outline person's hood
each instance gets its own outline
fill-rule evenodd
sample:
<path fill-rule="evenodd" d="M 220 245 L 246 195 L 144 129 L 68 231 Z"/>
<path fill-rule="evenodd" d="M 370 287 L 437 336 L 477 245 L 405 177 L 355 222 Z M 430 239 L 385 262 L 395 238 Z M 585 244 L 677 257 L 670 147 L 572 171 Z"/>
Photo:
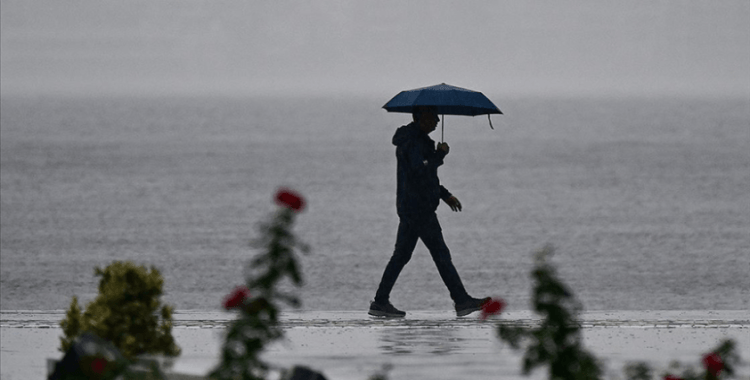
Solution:
<path fill-rule="evenodd" d="M 399 146 L 407 142 L 419 137 L 424 133 L 419 129 L 415 123 L 411 123 L 398 128 L 395 133 L 392 140 L 393 145 Z"/>

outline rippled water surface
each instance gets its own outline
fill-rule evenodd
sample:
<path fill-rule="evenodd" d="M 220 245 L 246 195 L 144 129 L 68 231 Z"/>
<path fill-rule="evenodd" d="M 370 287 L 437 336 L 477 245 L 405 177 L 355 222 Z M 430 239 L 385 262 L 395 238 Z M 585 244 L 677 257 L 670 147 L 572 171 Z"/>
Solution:
<path fill-rule="evenodd" d="M 156 266 L 164 276 L 165 301 L 180 309 L 217 310 L 224 296 L 243 281 L 243 267 L 254 252 L 248 245 L 261 222 L 273 211 L 272 195 L 280 185 L 291 186 L 305 195 L 309 207 L 299 216 L 295 231 L 313 250 L 301 259 L 307 284 L 300 292 L 307 310 L 366 310 L 395 243 L 395 155 L 390 140 L 395 128 L 409 121 L 406 114 L 388 114 L 380 108 L 387 99 L 321 98 L 256 99 L 214 98 L 3 98 L 1 115 L 0 307 L 4 309 L 65 310 L 73 295 L 89 301 L 97 292 L 93 268 L 120 259 Z M 454 214 L 444 205 L 437 210 L 455 263 L 469 292 L 476 296 L 493 295 L 507 299 L 510 311 L 528 309 L 532 252 L 551 242 L 558 250 L 554 260 L 562 276 L 589 310 L 750 310 L 750 128 L 750 102 L 746 99 L 511 99 L 491 97 L 507 115 L 494 117 L 491 131 L 485 117 L 445 116 L 445 138 L 452 150 L 440 170 L 441 182 L 463 202 L 464 212 Z M 409 310 L 450 310 L 453 305 L 424 247 L 420 245 L 399 279 L 391 299 L 396 306 Z"/>

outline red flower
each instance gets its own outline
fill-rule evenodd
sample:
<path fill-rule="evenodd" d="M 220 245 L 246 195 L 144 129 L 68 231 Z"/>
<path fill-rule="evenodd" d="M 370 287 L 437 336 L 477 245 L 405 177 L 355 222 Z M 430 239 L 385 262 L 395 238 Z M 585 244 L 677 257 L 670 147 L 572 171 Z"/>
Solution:
<path fill-rule="evenodd" d="M 244 286 L 238 286 L 231 294 L 226 297 L 223 304 L 225 309 L 230 310 L 242 306 L 245 300 L 250 297 L 250 294 L 248 288 Z"/>
<path fill-rule="evenodd" d="M 480 318 L 485 319 L 492 315 L 500 314 L 505 306 L 505 302 L 501 299 L 495 299 L 493 298 L 486 302 L 482 306 L 482 312 Z"/>
<path fill-rule="evenodd" d="M 720 356 L 716 353 L 711 353 L 703 356 L 703 363 L 707 370 L 713 377 L 717 377 L 721 371 L 724 367 L 724 364 Z"/>
<path fill-rule="evenodd" d="M 668 375 L 664 376 L 663 380 L 683 380 L 682 378 L 672 375 Z"/>
<path fill-rule="evenodd" d="M 92 370 L 95 374 L 99 375 L 103 374 L 104 371 L 107 365 L 107 361 L 105 359 L 101 358 L 95 358 L 91 363 L 91 368 Z"/>
<path fill-rule="evenodd" d="M 304 199 L 297 193 L 289 189 L 282 188 L 277 192 L 275 200 L 278 205 L 289 208 L 295 211 L 303 211 L 305 204 Z"/>

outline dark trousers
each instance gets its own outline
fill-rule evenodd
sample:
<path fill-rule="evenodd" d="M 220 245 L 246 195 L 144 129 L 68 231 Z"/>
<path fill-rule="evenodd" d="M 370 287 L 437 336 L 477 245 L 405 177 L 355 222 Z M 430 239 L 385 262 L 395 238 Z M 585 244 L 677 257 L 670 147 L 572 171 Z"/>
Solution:
<path fill-rule="evenodd" d="M 404 267 L 409 261 L 419 238 L 428 249 L 443 281 L 447 287 L 454 302 L 459 303 L 466 301 L 469 297 L 452 262 L 449 249 L 446 245 L 442 234 L 442 230 L 435 213 L 431 215 L 415 219 L 400 218 L 394 253 L 386 267 L 374 300 L 379 303 L 387 303 L 392 289 L 399 275 Z"/>

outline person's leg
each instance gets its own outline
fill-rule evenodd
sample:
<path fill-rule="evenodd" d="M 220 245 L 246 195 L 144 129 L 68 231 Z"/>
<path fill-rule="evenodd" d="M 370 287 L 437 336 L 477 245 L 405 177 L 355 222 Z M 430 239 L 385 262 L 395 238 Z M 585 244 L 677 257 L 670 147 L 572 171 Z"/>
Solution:
<path fill-rule="evenodd" d="M 450 252 L 444 240 L 441 227 L 435 213 L 428 218 L 426 218 L 419 228 L 419 236 L 428 249 L 436 265 L 442 279 L 449 291 L 452 299 L 458 304 L 464 302 L 470 298 L 451 259 Z"/>
<path fill-rule="evenodd" d="M 409 261 L 415 248 L 418 238 L 417 232 L 411 224 L 402 219 L 399 224 L 396 242 L 393 254 L 385 269 L 378 289 L 375 298 L 375 303 L 388 304 L 390 293 L 399 275 L 404 267 Z"/>

